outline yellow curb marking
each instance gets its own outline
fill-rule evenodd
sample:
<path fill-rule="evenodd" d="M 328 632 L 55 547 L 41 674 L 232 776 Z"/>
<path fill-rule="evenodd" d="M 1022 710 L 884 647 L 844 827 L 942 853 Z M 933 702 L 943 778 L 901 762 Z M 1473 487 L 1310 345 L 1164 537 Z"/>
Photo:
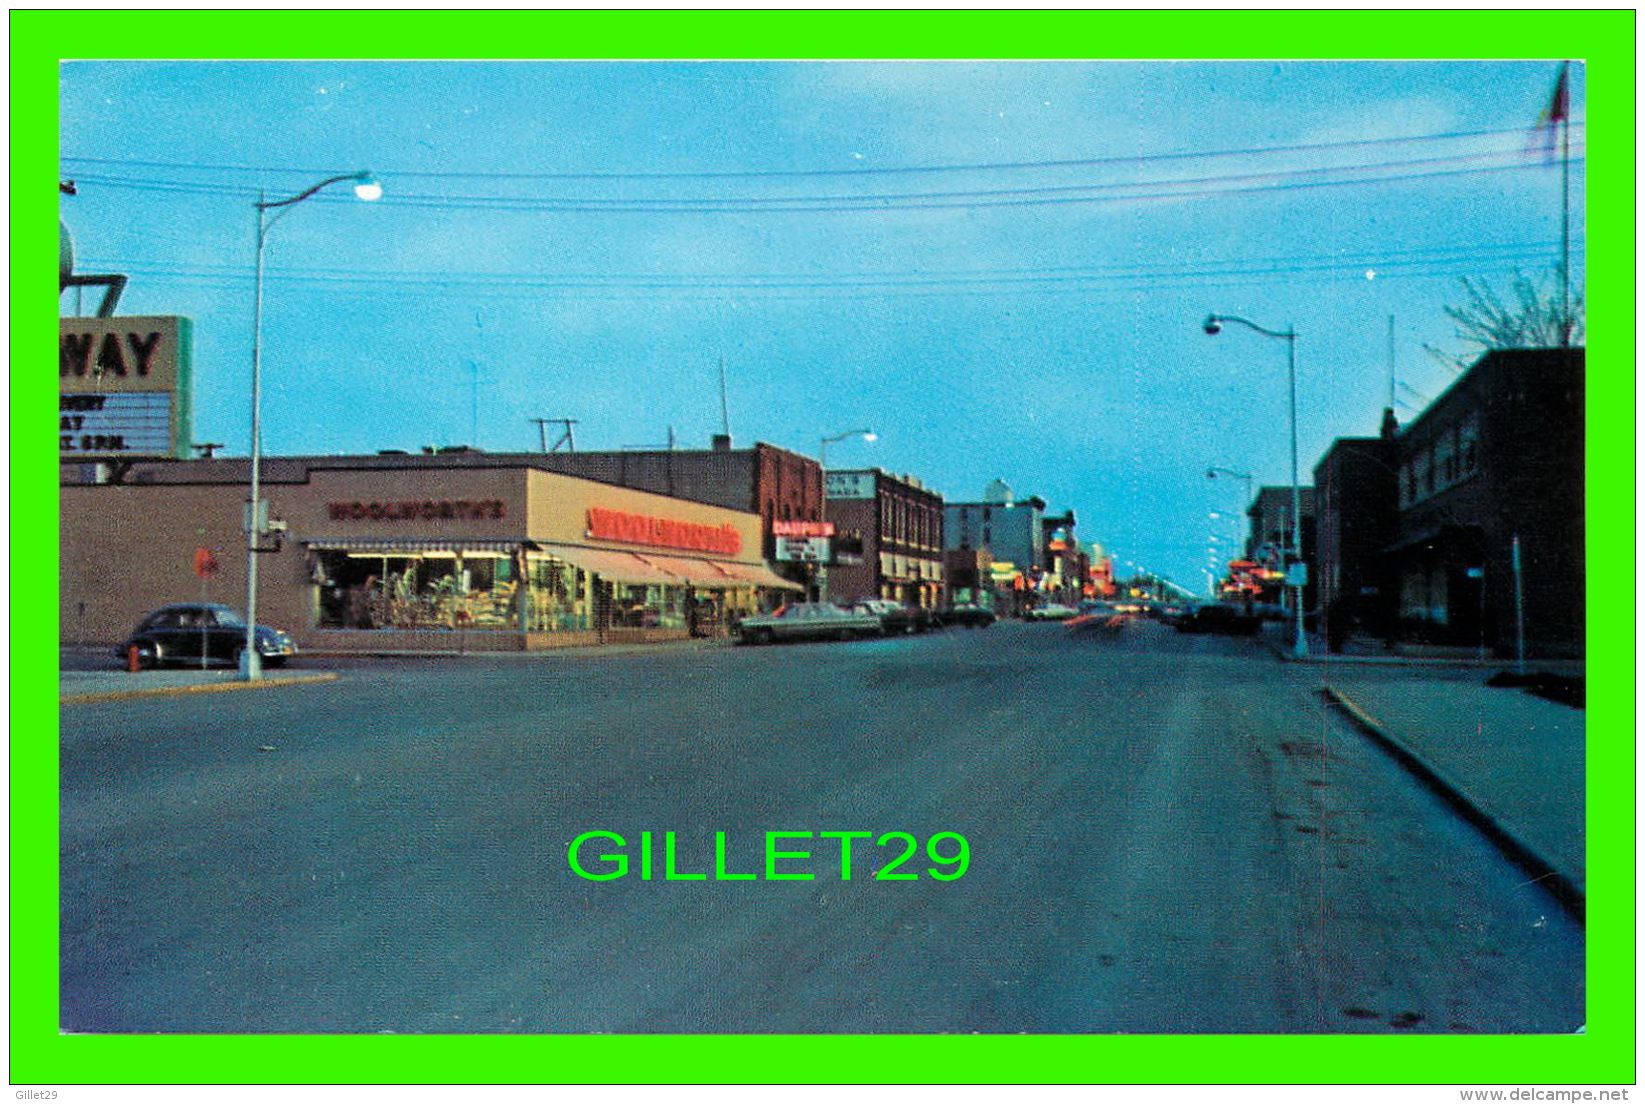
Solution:
<path fill-rule="evenodd" d="M 237 680 L 185 686 L 153 688 L 92 694 L 62 696 L 59 700 L 59 705 L 94 703 L 157 696 L 170 696 L 328 682 L 335 681 L 339 676 L 333 672 L 313 675 L 260 680 L 256 682 Z"/>

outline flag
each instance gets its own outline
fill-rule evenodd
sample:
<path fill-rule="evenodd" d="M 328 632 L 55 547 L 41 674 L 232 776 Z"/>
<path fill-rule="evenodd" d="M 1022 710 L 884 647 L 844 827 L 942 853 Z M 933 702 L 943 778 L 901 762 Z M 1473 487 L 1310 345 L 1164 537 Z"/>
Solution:
<path fill-rule="evenodd" d="M 1569 123 L 1569 62 L 1561 65 L 1549 103 L 1539 117 L 1531 137 L 1531 146 L 1542 153 L 1545 159 L 1551 162 L 1555 155 L 1555 136 L 1560 125 Z"/>
<path fill-rule="evenodd" d="M 203 580 L 207 579 L 216 574 L 219 569 L 218 561 L 210 549 L 203 546 L 196 548 L 193 561 L 194 570 L 197 576 Z"/>

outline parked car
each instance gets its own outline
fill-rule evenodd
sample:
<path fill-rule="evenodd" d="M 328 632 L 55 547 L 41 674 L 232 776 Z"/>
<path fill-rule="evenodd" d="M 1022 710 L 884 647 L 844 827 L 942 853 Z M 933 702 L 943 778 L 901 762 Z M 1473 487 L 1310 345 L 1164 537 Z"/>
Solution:
<path fill-rule="evenodd" d="M 909 606 L 887 599 L 865 599 L 855 603 L 852 610 L 873 613 L 881 619 L 882 631 L 887 635 L 897 635 L 926 632 L 933 627 L 931 612 L 921 607 Z"/>
<path fill-rule="evenodd" d="M 938 620 L 942 626 L 955 626 L 967 628 L 985 628 L 995 624 L 996 615 L 989 609 L 970 603 L 955 604 L 938 614 Z"/>
<path fill-rule="evenodd" d="M 881 618 L 878 614 L 844 609 L 832 603 L 790 603 L 769 614 L 746 617 L 739 624 L 737 630 L 741 642 L 750 644 L 767 643 L 782 640 L 844 639 L 880 635 L 883 630 Z"/>
<path fill-rule="evenodd" d="M 1050 603 L 1032 608 L 1025 612 L 1024 619 L 1034 621 L 1065 621 L 1078 615 L 1079 611 L 1073 607 L 1059 603 Z"/>
<path fill-rule="evenodd" d="M 1221 603 L 1205 603 L 1192 608 L 1175 621 L 1177 631 L 1187 633 L 1213 633 L 1233 635 L 1254 635 L 1261 629 L 1261 617 L 1240 607 Z"/>
<path fill-rule="evenodd" d="M 116 651 L 117 658 L 127 662 L 132 648 L 137 649 L 137 666 L 147 669 L 169 663 L 194 663 L 220 661 L 237 664 L 246 642 L 246 621 L 237 611 L 224 605 L 190 603 L 169 605 L 147 614 Z M 288 633 L 259 624 L 255 633 L 256 648 L 266 666 L 280 666 L 297 653 L 297 648 Z"/>

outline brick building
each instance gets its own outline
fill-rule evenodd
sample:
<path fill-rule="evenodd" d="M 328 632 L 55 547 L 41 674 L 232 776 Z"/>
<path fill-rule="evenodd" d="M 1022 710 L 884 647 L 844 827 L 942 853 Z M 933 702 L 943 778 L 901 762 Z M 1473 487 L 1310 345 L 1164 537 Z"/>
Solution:
<path fill-rule="evenodd" d="M 1397 424 L 1391 409 L 1384 412 L 1381 436 L 1337 439 L 1314 469 L 1316 507 L 1314 572 L 1316 577 L 1317 605 L 1327 637 L 1356 630 L 1386 639 L 1392 627 L 1397 587 L 1382 554 L 1394 530 L 1397 513 Z"/>
<path fill-rule="evenodd" d="M 1386 555 L 1398 587 L 1397 612 L 1404 637 L 1456 644 L 1481 644 L 1507 655 L 1517 646 L 1517 626 L 1522 616 L 1527 651 L 1544 656 L 1581 655 L 1584 635 L 1584 431 L 1585 349 L 1500 350 L 1487 353 L 1397 437 L 1397 520 Z"/>
<path fill-rule="evenodd" d="M 835 526 L 836 562 L 828 570 L 828 597 L 840 603 L 863 598 L 884 598 L 924 608 L 938 608 L 945 600 L 943 550 L 944 500 L 911 476 L 894 476 L 879 470 L 828 471 L 827 520 Z"/>

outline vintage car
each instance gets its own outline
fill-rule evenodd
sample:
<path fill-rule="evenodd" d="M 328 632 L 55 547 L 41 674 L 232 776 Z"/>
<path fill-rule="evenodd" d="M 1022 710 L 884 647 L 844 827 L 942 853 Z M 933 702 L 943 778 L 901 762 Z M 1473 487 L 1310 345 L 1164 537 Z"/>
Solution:
<path fill-rule="evenodd" d="M 943 610 L 938 616 L 939 623 L 943 626 L 954 626 L 968 628 L 985 628 L 995 624 L 996 615 L 990 609 L 969 603 L 960 603 Z"/>
<path fill-rule="evenodd" d="M 1254 635 L 1261 630 L 1262 617 L 1258 614 L 1226 603 L 1202 603 L 1192 608 L 1174 623 L 1178 632 L 1235 635 Z"/>
<path fill-rule="evenodd" d="M 213 660 L 236 664 L 246 644 L 247 628 L 245 620 L 237 611 L 223 605 L 192 603 L 168 605 L 146 615 L 116 651 L 119 660 L 128 661 L 134 648 L 137 666 L 146 669 L 169 663 L 208 663 Z M 296 654 L 297 648 L 290 636 L 281 631 L 258 625 L 255 634 L 256 647 L 265 665 L 277 667 Z"/>
<path fill-rule="evenodd" d="M 746 617 L 738 625 L 737 632 L 741 642 L 751 644 L 796 640 L 845 639 L 882 635 L 883 623 L 879 614 L 865 611 L 847 610 L 828 602 L 787 604 L 769 614 Z"/>
<path fill-rule="evenodd" d="M 882 631 L 887 635 L 899 635 L 925 632 L 933 627 L 931 611 L 915 606 L 906 606 L 888 599 L 864 599 L 851 606 L 854 611 L 873 613 L 881 619 Z"/>
<path fill-rule="evenodd" d="M 1025 620 L 1034 621 L 1065 621 L 1079 615 L 1079 610 L 1061 603 L 1050 603 L 1034 607 L 1026 611 L 1023 616 Z"/>

